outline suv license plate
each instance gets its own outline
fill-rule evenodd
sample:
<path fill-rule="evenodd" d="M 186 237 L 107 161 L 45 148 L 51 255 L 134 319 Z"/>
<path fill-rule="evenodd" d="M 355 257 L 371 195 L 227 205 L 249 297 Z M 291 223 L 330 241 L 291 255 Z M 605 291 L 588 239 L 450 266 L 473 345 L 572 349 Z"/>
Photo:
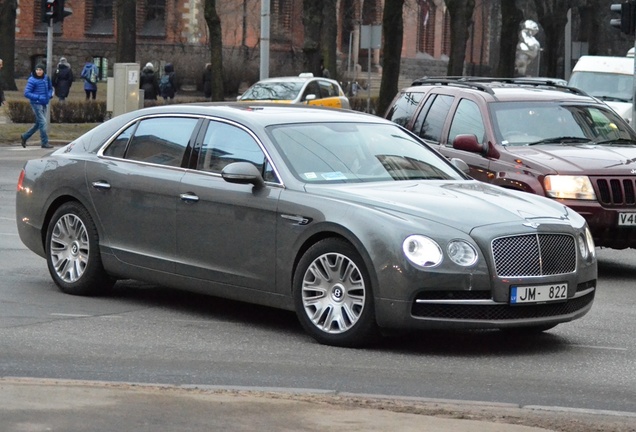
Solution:
<path fill-rule="evenodd" d="M 619 218 L 618 225 L 621 226 L 636 226 L 636 213 L 620 213 L 618 214 Z"/>
<path fill-rule="evenodd" d="M 557 284 L 528 286 L 512 286 L 510 290 L 510 304 L 519 304 L 545 302 L 562 301 L 567 300 L 567 283 L 561 283 Z"/>

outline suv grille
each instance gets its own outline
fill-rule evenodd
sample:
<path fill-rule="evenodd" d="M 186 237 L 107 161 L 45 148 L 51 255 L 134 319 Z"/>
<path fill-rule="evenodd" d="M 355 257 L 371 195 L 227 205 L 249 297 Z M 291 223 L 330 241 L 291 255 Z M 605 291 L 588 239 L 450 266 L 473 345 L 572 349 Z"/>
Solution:
<path fill-rule="evenodd" d="M 611 177 L 607 178 L 599 177 L 592 177 L 596 187 L 597 196 L 600 203 L 605 206 L 618 206 L 622 207 L 629 206 L 636 206 L 635 184 L 636 180 L 634 177 Z"/>
<path fill-rule="evenodd" d="M 496 238 L 492 243 L 492 248 L 496 272 L 499 277 L 520 277 L 552 275 L 570 273 L 574 272 L 576 268 L 576 245 L 573 237 L 568 235 L 550 234 L 533 234 L 527 235 Z"/>

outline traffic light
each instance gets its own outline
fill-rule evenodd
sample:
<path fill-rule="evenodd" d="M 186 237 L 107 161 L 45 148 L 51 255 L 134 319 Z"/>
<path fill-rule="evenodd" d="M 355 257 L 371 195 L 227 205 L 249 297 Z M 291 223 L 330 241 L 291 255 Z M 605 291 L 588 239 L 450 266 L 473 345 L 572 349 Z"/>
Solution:
<path fill-rule="evenodd" d="M 611 19 L 610 24 L 614 27 L 620 29 L 622 33 L 633 36 L 635 35 L 636 25 L 635 21 L 636 19 L 636 2 L 632 0 L 622 3 L 612 4 L 610 8 L 612 12 L 620 13 L 620 18 L 615 18 Z"/>
<path fill-rule="evenodd" d="M 57 8 L 56 6 L 57 0 L 42 0 L 42 21 L 45 23 L 49 23 L 50 21 L 54 16 L 55 12 Z"/>
<path fill-rule="evenodd" d="M 64 18 L 72 14 L 72 12 L 70 8 L 66 8 L 65 5 L 65 0 L 56 0 L 55 3 L 56 3 L 56 7 L 55 12 L 53 18 L 54 18 L 54 22 L 60 22 L 64 20 Z"/>
<path fill-rule="evenodd" d="M 42 0 L 42 21 L 49 24 L 52 18 L 54 23 L 63 21 L 65 17 L 71 15 L 72 11 L 68 8 L 65 8 L 65 0 Z"/>

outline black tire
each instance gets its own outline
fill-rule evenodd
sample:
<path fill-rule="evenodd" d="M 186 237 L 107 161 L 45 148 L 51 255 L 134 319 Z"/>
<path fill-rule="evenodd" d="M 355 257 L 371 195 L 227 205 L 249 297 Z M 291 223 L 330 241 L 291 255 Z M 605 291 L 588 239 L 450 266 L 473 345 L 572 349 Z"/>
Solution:
<path fill-rule="evenodd" d="M 68 294 L 85 296 L 102 295 L 108 292 L 113 286 L 115 282 L 105 271 L 102 264 L 97 230 L 91 216 L 83 206 L 76 202 L 69 202 L 62 205 L 53 215 L 48 226 L 46 238 L 46 258 L 49 271 L 54 281 L 61 291 Z"/>
<path fill-rule="evenodd" d="M 302 326 L 312 337 L 322 344 L 345 347 L 357 347 L 367 344 L 380 334 L 375 319 L 374 300 L 368 273 L 362 259 L 355 249 L 346 241 L 331 238 L 322 240 L 309 248 L 301 258 L 293 277 L 294 301 L 297 315 Z"/>

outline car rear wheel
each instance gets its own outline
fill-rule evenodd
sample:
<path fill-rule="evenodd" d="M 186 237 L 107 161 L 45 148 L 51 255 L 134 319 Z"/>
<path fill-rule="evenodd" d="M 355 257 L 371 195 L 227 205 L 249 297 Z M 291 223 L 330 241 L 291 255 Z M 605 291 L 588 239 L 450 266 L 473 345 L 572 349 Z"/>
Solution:
<path fill-rule="evenodd" d="M 294 298 L 297 315 L 304 329 L 319 342 L 324 344 L 347 347 L 361 346 L 372 340 L 378 333 L 375 317 L 373 295 L 368 274 L 363 261 L 355 249 L 346 241 L 335 239 L 325 239 L 310 247 L 302 257 L 294 275 Z"/>
<path fill-rule="evenodd" d="M 75 295 L 97 295 L 105 293 L 113 286 L 114 282 L 105 272 L 102 265 L 97 232 L 95 225 L 87 210 L 78 203 L 70 202 L 61 206 L 54 214 L 49 223 L 46 240 L 46 258 L 49 271 L 54 281 L 63 292 Z"/>

